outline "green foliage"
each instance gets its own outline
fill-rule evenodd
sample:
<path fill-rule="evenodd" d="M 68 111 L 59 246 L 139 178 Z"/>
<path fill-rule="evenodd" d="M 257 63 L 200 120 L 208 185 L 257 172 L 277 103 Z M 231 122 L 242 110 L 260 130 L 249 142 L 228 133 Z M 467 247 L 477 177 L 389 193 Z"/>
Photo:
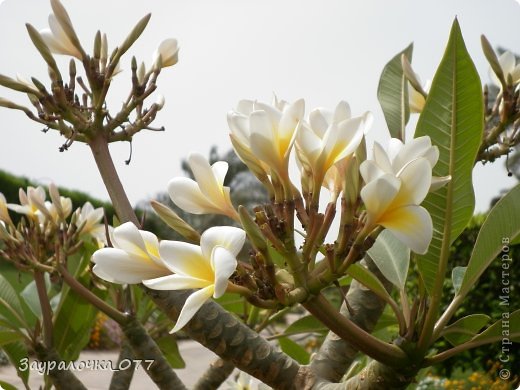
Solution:
<path fill-rule="evenodd" d="M 443 332 L 443 336 L 454 346 L 461 344 L 469 340 L 479 332 L 482 328 L 488 324 L 490 317 L 484 314 L 472 314 L 474 315 L 469 315 L 460 319 L 446 328 Z"/>
<path fill-rule="evenodd" d="M 403 289 L 407 279 L 410 256 L 410 249 L 403 244 L 392 235 L 392 233 L 387 230 L 383 230 L 378 236 L 373 246 L 369 249 L 368 253 L 373 262 L 374 262 L 385 278 L 400 289 Z"/>
<path fill-rule="evenodd" d="M 445 276 L 439 274 L 439 264 L 443 264 L 448 257 L 450 245 L 465 228 L 473 213 L 475 201 L 472 183 L 472 172 L 476 155 L 480 145 L 483 131 L 483 105 L 480 79 L 473 63 L 466 49 L 457 20 L 452 27 L 449 41 L 444 56 L 432 82 L 432 86 L 416 128 L 416 137 L 429 135 L 433 144 L 438 146 L 440 154 L 439 160 L 433 170 L 435 176 L 452 176 L 448 185 L 428 195 L 423 204 L 432 217 L 434 234 L 428 253 L 422 256 L 417 256 L 417 264 L 428 292 L 432 292 L 436 280 Z"/>
<path fill-rule="evenodd" d="M 405 127 L 410 115 L 408 91 L 408 82 L 404 74 L 401 63 L 401 56 L 404 54 L 410 62 L 412 58 L 413 44 L 411 44 L 405 49 L 399 53 L 388 62 L 384 68 L 381 75 L 378 87 L 377 95 L 383 111 L 388 127 L 390 133 L 393 138 L 398 138 L 404 141 Z"/>
<path fill-rule="evenodd" d="M 520 199 L 520 183 L 510 191 L 493 207 L 484 223 L 478 236 L 466 271 L 460 289 L 459 294 L 463 296 L 472 288 L 480 276 L 501 251 L 511 243 L 514 239 L 520 235 L 520 204 L 517 199 Z M 503 264 L 510 269 L 512 258 L 508 256 L 510 260 Z"/>
<path fill-rule="evenodd" d="M 480 277 L 476 286 L 471 290 L 451 322 L 453 324 L 459 319 L 474 314 L 483 313 L 495 321 L 501 319 L 504 312 L 509 310 L 509 306 L 501 304 L 503 272 L 501 257 L 505 252 L 495 258 Z M 488 361 L 498 362 L 502 352 L 500 343 L 493 343 L 463 352 L 454 357 L 434 366 L 434 373 L 445 376 L 450 376 L 455 367 L 459 367 L 465 370 L 484 371 L 488 370 Z M 477 215 L 470 221 L 466 230 L 456 239 L 451 248 L 448 265 L 450 269 L 467 266 L 481 227 L 486 215 Z M 507 364 L 507 368 L 514 372 L 520 372 L 520 344 L 513 343 L 510 347 L 510 360 Z M 447 278 L 444 284 L 443 298 L 441 306 L 441 312 L 445 309 L 454 297 L 455 293 L 453 285 Z M 509 286 L 509 304 L 513 305 L 520 300 L 520 287 L 512 282 Z M 507 280 L 512 281 L 520 280 L 520 267 L 512 267 L 507 270 Z M 520 258 L 520 244 L 509 246 L 507 254 L 513 259 Z M 450 348 L 451 344 L 442 340 L 436 343 L 438 350 Z"/>

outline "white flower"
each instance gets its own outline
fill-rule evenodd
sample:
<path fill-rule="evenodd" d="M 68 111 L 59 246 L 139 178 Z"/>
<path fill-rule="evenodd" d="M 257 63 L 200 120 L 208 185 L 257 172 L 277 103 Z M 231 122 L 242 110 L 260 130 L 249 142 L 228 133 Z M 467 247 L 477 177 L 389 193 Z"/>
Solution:
<path fill-rule="evenodd" d="M 367 226 L 371 228 L 377 225 L 381 225 L 390 231 L 402 242 L 415 252 L 422 254 L 426 253 L 432 237 L 433 231 L 432 221 L 428 211 L 419 205 L 427 195 L 431 181 L 431 168 L 427 160 L 422 157 L 412 161 L 402 169 L 397 177 L 392 174 L 385 173 L 370 181 L 362 174 L 367 183 L 362 189 L 360 194 L 367 211 Z"/>
<path fill-rule="evenodd" d="M 72 24 L 66 11 L 62 4 L 57 0 L 51 0 L 51 3 L 54 13 L 49 15 L 48 20 L 50 29 L 45 29 L 40 31 L 40 34 L 51 52 L 58 54 L 69 55 L 82 60 L 82 55 L 80 51 L 72 42 L 64 26 L 72 32 L 73 32 Z"/>
<path fill-rule="evenodd" d="M 45 203 L 46 194 L 44 189 L 40 186 L 36 187 L 29 186 L 27 189 L 27 194 L 23 189 L 19 188 L 19 193 L 20 205 L 16 204 L 8 204 L 7 207 L 12 210 L 20 214 L 24 214 L 33 219 L 38 219 L 42 217 L 40 209 Z"/>
<path fill-rule="evenodd" d="M 327 110 L 319 108 L 312 111 L 309 116 L 309 125 L 303 123 L 297 135 L 296 144 L 297 155 L 303 166 L 311 170 L 315 179 L 320 179 L 320 183 L 316 183 L 321 186 L 321 181 L 329 169 L 336 163 L 352 155 L 359 145 L 371 122 L 371 116 L 368 112 L 359 117 L 351 117 L 351 113 L 350 108 L 347 102 L 341 101 L 337 106 L 333 113 Z"/>
<path fill-rule="evenodd" d="M 437 146 L 432 146 L 430 136 L 423 136 L 414 139 L 404 144 L 399 139 L 393 138 L 389 141 L 388 154 L 379 143 L 374 142 L 373 160 L 368 160 L 361 165 L 360 169 L 366 183 L 371 181 L 385 173 L 389 173 L 395 176 L 408 164 L 415 159 L 423 156 L 429 163 L 432 169 L 439 159 L 439 151 Z M 432 177 L 429 191 L 434 191 L 445 185 L 450 180 L 450 176 L 444 177 Z"/>
<path fill-rule="evenodd" d="M 76 210 L 76 216 L 75 223 L 77 227 L 81 229 L 80 234 L 89 234 L 94 238 L 106 244 L 107 242 L 106 236 L 105 225 L 100 222 L 104 215 L 104 211 L 102 207 L 94 209 L 91 203 L 87 201 L 81 208 Z"/>
<path fill-rule="evenodd" d="M 201 235 L 200 246 L 178 241 L 161 241 L 160 246 L 160 254 L 164 263 L 174 274 L 151 280 L 144 280 L 143 283 L 149 288 L 159 290 L 172 290 L 199 289 L 188 297 L 176 323 L 171 332 L 175 332 L 184 327 L 206 301 L 212 297 L 218 298 L 224 294 L 228 284 L 228 280 L 237 267 L 236 257 L 242 248 L 245 240 L 245 232 L 241 229 L 233 227 L 222 226 L 209 228 Z"/>
<path fill-rule="evenodd" d="M 412 86 L 411 83 L 408 83 L 408 90 L 409 106 L 410 112 L 414 113 L 418 113 L 422 112 L 426 101 L 425 97 Z M 424 92 L 428 93 L 431 86 L 431 80 L 427 80 L 423 87 Z M 416 78 L 420 84 L 419 77 L 416 74 Z"/>
<path fill-rule="evenodd" d="M 507 83 L 509 78 L 511 76 L 513 86 L 520 82 L 520 63 L 517 64 L 516 59 L 514 54 L 509 51 L 506 51 L 498 57 L 498 61 L 504 75 L 505 82 Z M 502 85 L 500 81 L 494 72 L 490 68 L 490 76 L 492 80 L 496 85 L 501 87 Z"/>
<path fill-rule="evenodd" d="M 157 237 L 152 233 L 140 230 L 131 221 L 114 228 L 111 240 L 113 247 L 100 249 L 93 254 L 92 260 L 95 264 L 92 271 L 99 277 L 110 282 L 124 284 L 131 284 L 140 283 L 145 279 L 151 279 L 170 274 L 171 273 L 161 260 L 159 256 L 159 243 Z"/>
<path fill-rule="evenodd" d="M 170 38 L 163 41 L 158 47 L 155 51 L 153 55 L 153 63 L 154 68 L 158 68 L 160 63 L 161 68 L 172 66 L 178 62 L 178 54 L 179 48 L 177 40 L 173 38 Z"/>
<path fill-rule="evenodd" d="M 11 219 L 9 215 L 7 205 L 5 196 L 1 193 L 0 194 L 0 221 L 5 222 L 11 222 Z"/>
<path fill-rule="evenodd" d="M 304 114 L 304 103 L 303 99 L 298 100 L 291 104 L 275 99 L 275 104 L 271 105 L 255 101 L 243 100 L 238 103 L 237 110 L 228 113 L 228 121 L 235 150 L 242 160 L 247 163 L 250 155 L 254 156 L 253 162 L 268 172 L 272 169 L 282 180 L 288 177 L 287 167 L 290 153 L 296 137 L 297 131 Z"/>
<path fill-rule="evenodd" d="M 195 178 L 195 181 L 189 178 L 185 178 L 181 177 L 172 179 L 168 186 L 168 192 L 173 202 L 183 210 L 196 214 L 213 213 L 226 215 L 236 220 L 240 219 L 231 202 L 230 195 L 230 188 L 223 185 L 228 168 L 227 162 L 219 161 L 210 166 L 208 161 L 201 155 L 193 152 L 188 158 L 188 162 Z"/>
<path fill-rule="evenodd" d="M 369 228 L 380 225 L 388 229 L 401 241 L 416 253 L 425 254 L 433 236 L 433 227 L 431 218 L 428 212 L 420 205 L 429 191 L 435 190 L 449 181 L 450 177 L 438 178 L 432 178 L 432 170 L 439 157 L 438 147 L 431 145 L 431 140 L 427 135 L 413 140 L 406 144 L 396 139 L 390 139 L 388 153 L 376 142 L 374 146 L 374 160 L 368 160 L 363 162 L 360 167 L 360 172 L 366 184 L 360 192 L 367 211 L 367 224 Z"/>

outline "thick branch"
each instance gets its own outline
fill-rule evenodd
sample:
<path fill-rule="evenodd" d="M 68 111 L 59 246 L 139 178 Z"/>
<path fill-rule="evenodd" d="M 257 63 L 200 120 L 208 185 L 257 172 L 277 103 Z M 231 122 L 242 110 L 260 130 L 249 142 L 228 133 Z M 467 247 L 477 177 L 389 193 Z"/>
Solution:
<path fill-rule="evenodd" d="M 280 352 L 272 345 L 214 302 L 210 301 L 203 306 L 183 329 L 190 337 L 217 354 L 223 359 L 232 362 L 237 368 L 250 374 L 276 389 L 297 389 L 302 387 L 298 375 L 299 365 L 288 356 Z M 159 308 L 172 320 L 176 321 L 187 297 L 192 291 L 172 292 L 146 289 L 147 293 Z"/>
<path fill-rule="evenodd" d="M 109 390 L 125 390 L 129 389 L 135 371 L 133 364 L 129 369 L 123 370 L 114 371 L 110 383 Z M 118 358 L 116 367 L 119 367 L 122 361 L 128 360 L 132 361 L 135 357 L 129 344 L 126 340 L 122 344 Z"/>
<path fill-rule="evenodd" d="M 310 366 L 311 370 L 319 377 L 330 382 L 339 382 L 352 362 L 359 351 L 353 345 L 342 339 L 332 332 L 329 332 L 322 346 L 313 359 Z M 366 332 L 371 333 L 383 312 L 386 303 L 370 290 L 355 280 L 354 279 L 347 294 L 347 299 L 353 310 L 352 315 L 348 310 L 345 304 L 342 305 L 341 314 L 348 318 Z M 385 279 L 372 261 L 368 261 L 364 260 L 369 270 L 375 274 L 389 292 L 393 285 Z"/>
<path fill-rule="evenodd" d="M 88 143 L 91 149 L 95 160 L 104 183 L 107 189 L 117 215 L 121 222 L 125 222 L 129 221 L 133 222 L 136 226 L 140 226 L 139 222 L 127 197 L 114 165 L 110 154 L 107 141 L 102 134 L 98 134 Z"/>
<path fill-rule="evenodd" d="M 49 370 L 48 374 L 57 390 L 88 390 L 71 371 L 60 367 L 60 362 L 65 367 L 67 367 L 67 363 L 61 359 L 57 351 L 51 348 L 46 348 L 41 344 L 37 344 L 35 347 L 35 352 L 39 360 L 46 363 Z"/>
<path fill-rule="evenodd" d="M 214 361 L 206 371 L 199 379 L 192 389 L 197 390 L 210 390 L 217 389 L 229 376 L 233 371 L 235 367 L 231 362 L 227 362 L 220 358 Z"/>
<path fill-rule="evenodd" d="M 167 362 L 157 345 L 137 319 L 133 318 L 121 327 L 123 332 L 136 357 L 142 360 L 154 360 L 150 365 L 145 362 L 141 365 L 147 372 L 147 373 L 157 386 L 161 389 L 181 390 L 186 389 L 184 385 Z"/>

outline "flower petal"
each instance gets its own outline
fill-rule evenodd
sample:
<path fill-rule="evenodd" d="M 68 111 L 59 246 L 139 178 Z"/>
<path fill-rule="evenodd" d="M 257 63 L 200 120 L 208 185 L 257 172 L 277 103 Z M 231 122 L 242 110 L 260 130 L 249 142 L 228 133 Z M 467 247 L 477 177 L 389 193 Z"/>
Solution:
<path fill-rule="evenodd" d="M 421 136 L 423 137 L 416 138 L 405 144 L 404 145 L 399 153 L 392 162 L 392 166 L 395 173 L 399 172 L 406 164 L 415 159 L 423 156 L 428 153 L 429 149 L 432 147 L 431 140 L 429 136 Z"/>
<path fill-rule="evenodd" d="M 409 163 L 404 167 L 399 175 L 399 179 L 401 180 L 401 185 L 398 197 L 395 201 L 397 204 L 404 205 L 413 204 L 417 205 L 421 203 L 428 193 L 432 180 L 432 173 L 429 161 L 425 158 L 421 157 L 414 160 Z"/>
<path fill-rule="evenodd" d="M 361 163 L 359 170 L 364 182 L 368 184 L 370 182 L 384 175 L 385 173 L 374 161 L 370 160 L 366 160 Z"/>
<path fill-rule="evenodd" d="M 246 147 L 250 148 L 250 142 L 249 138 L 250 134 L 249 129 L 249 117 L 237 112 L 230 111 L 227 116 L 228 125 L 232 133 L 239 142 Z"/>
<path fill-rule="evenodd" d="M 433 227 L 431 217 L 424 207 L 413 205 L 398 208 L 384 215 L 384 219 L 379 222 L 379 223 L 393 233 L 397 239 L 398 239 L 415 252 L 419 254 L 426 254 L 433 235 Z"/>
<path fill-rule="evenodd" d="M 333 113 L 323 108 L 317 108 L 310 112 L 309 117 L 309 122 L 312 129 L 320 138 L 323 138 L 327 129 L 333 120 Z"/>
<path fill-rule="evenodd" d="M 507 82 L 507 76 L 513 72 L 516 62 L 515 57 L 510 51 L 506 51 L 499 56 L 498 60 L 501 67 L 504 73 L 504 76 Z"/>
<path fill-rule="evenodd" d="M 388 173 L 394 173 L 394 168 L 393 170 L 392 164 L 386 152 L 382 146 L 377 142 L 374 142 L 373 151 L 373 159 L 380 168 L 384 171 Z"/>
<path fill-rule="evenodd" d="M 432 179 L 429 191 L 432 192 L 437 190 L 441 188 L 447 184 L 451 179 L 451 175 L 447 175 L 449 176 L 437 177 L 432 177 Z"/>
<path fill-rule="evenodd" d="M 189 164 L 200 190 L 204 196 L 215 204 L 221 204 L 223 197 L 222 186 L 215 176 L 211 166 L 203 155 L 196 153 L 191 153 L 188 159 Z M 226 171 L 227 173 L 227 166 Z"/>
<path fill-rule="evenodd" d="M 398 193 L 401 184 L 400 180 L 396 179 L 392 174 L 385 174 L 384 175 L 366 184 L 361 190 L 360 194 L 367 210 L 372 223 L 379 223 L 379 218 L 387 209 Z"/>
<path fill-rule="evenodd" d="M 160 254 L 163 261 L 168 268 L 177 274 L 188 276 L 209 281 L 213 284 L 214 274 L 210 264 L 209 257 L 205 258 L 203 255 L 200 247 L 196 245 L 184 242 L 163 240 L 160 244 Z"/>
<path fill-rule="evenodd" d="M 312 166 L 316 163 L 322 148 L 322 141 L 318 135 L 306 125 L 302 124 L 297 136 L 297 141 L 298 147 L 305 157 L 310 165 Z"/>
<path fill-rule="evenodd" d="M 167 275 L 171 273 L 164 265 L 161 266 L 149 259 L 131 255 L 123 250 L 115 248 L 104 248 L 95 252 L 91 258 L 95 265 L 92 271 L 101 278 L 108 281 L 123 284 L 127 283 L 130 284 L 140 283 L 146 279 L 151 279 Z"/>
<path fill-rule="evenodd" d="M 168 192 L 172 200 L 177 206 L 186 211 L 195 214 L 201 214 L 218 212 L 218 208 L 209 200 L 206 197 L 201 191 L 197 183 L 192 179 L 181 177 L 171 179 L 168 185 Z"/>
<path fill-rule="evenodd" d="M 195 292 L 188 297 L 181 311 L 176 323 L 174 327 L 169 333 L 175 333 L 186 325 L 192 318 L 201 307 L 213 294 L 214 290 L 214 286 L 210 284 L 210 286 Z"/>
<path fill-rule="evenodd" d="M 176 290 L 193 289 L 204 288 L 213 283 L 204 280 L 195 278 L 188 276 L 173 274 L 153 279 L 143 280 L 143 284 L 147 286 L 148 288 L 156 290 Z"/>
<path fill-rule="evenodd" d="M 211 256 L 211 260 L 212 266 L 215 271 L 215 282 L 214 295 L 213 293 L 214 298 L 218 298 L 222 296 L 225 292 L 228 284 L 228 280 L 230 276 L 234 273 L 237 267 L 237 260 L 235 256 L 230 251 L 222 247 L 218 246 L 214 248 Z"/>
<path fill-rule="evenodd" d="M 118 248 L 133 255 L 143 257 L 148 257 L 148 255 L 144 241 L 137 227 L 131 222 L 127 222 L 115 228 L 113 234 L 113 244 L 115 248 Z"/>
<path fill-rule="evenodd" d="M 340 101 L 336 107 L 334 113 L 333 121 L 338 123 L 344 120 L 352 118 L 351 117 L 351 110 L 349 104 L 345 101 Z"/>
<path fill-rule="evenodd" d="M 211 257 L 213 250 L 216 246 L 220 246 L 228 250 L 236 257 L 244 245 L 246 235 L 244 230 L 236 227 L 226 226 L 216 226 L 208 229 L 202 233 L 200 243 L 203 256 L 209 259 Z"/>

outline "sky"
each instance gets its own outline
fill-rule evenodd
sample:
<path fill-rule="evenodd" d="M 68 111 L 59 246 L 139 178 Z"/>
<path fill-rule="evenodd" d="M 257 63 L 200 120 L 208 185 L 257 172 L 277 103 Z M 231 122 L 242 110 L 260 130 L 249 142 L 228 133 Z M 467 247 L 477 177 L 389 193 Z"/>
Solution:
<path fill-rule="evenodd" d="M 431 78 L 442 57 L 453 19 L 458 18 L 466 44 L 484 83 L 489 83 L 488 67 L 480 47 L 480 35 L 485 34 L 491 43 L 519 53 L 518 25 L 520 6 L 516 0 L 454 0 L 430 1 L 404 0 L 321 0 L 205 0 L 144 1 L 130 0 L 63 0 L 84 47 L 91 50 L 97 29 L 107 33 L 110 49 L 121 42 L 136 22 L 149 11 L 153 17 L 139 41 L 122 60 L 123 73 L 116 77 L 109 98 L 109 107 L 117 108 L 129 92 L 131 55 L 150 64 L 153 51 L 164 38 L 176 37 L 181 47 L 178 65 L 163 70 L 158 81 L 158 92 L 165 96 L 166 104 L 153 124 L 167 128 L 165 132 L 141 132 L 134 137 L 132 162 L 128 167 L 124 162 L 130 153 L 128 143 L 112 144 L 111 149 L 115 163 L 132 203 L 137 203 L 165 191 L 169 179 L 182 174 L 180 161 L 193 151 L 207 155 L 211 146 L 216 145 L 222 154 L 230 149 L 226 113 L 244 98 L 270 102 L 274 94 L 288 101 L 305 98 L 307 112 L 316 107 L 334 108 L 340 100 L 348 101 L 355 116 L 370 110 L 374 115 L 374 125 L 368 137 L 369 144 L 375 139 L 386 143 L 388 136 L 384 119 L 376 95 L 378 81 L 382 68 L 395 54 L 414 41 L 413 67 L 423 80 Z M 109 198 L 86 145 L 75 143 L 68 152 L 60 153 L 57 148 L 65 141 L 57 133 L 41 133 L 42 126 L 29 120 L 23 113 L 0 108 L 0 168 L 48 184 L 51 180 L 61 186 L 81 190 L 102 199 Z M 47 17 L 51 10 L 49 2 L 40 0 L 4 0 L 0 6 L 0 73 L 12 77 L 18 74 L 26 78 L 34 76 L 47 84 L 46 66 L 28 38 L 24 23 L 29 22 L 39 30 L 47 27 Z M 490 200 L 503 189 L 512 187 L 517 181 L 507 177 L 503 161 L 475 168 L 476 211 L 486 211 Z M 0 96 L 26 104 L 25 97 L 0 87 Z M 58 61 L 65 71 L 65 58 Z M 409 125 L 410 136 L 414 127 Z"/>

